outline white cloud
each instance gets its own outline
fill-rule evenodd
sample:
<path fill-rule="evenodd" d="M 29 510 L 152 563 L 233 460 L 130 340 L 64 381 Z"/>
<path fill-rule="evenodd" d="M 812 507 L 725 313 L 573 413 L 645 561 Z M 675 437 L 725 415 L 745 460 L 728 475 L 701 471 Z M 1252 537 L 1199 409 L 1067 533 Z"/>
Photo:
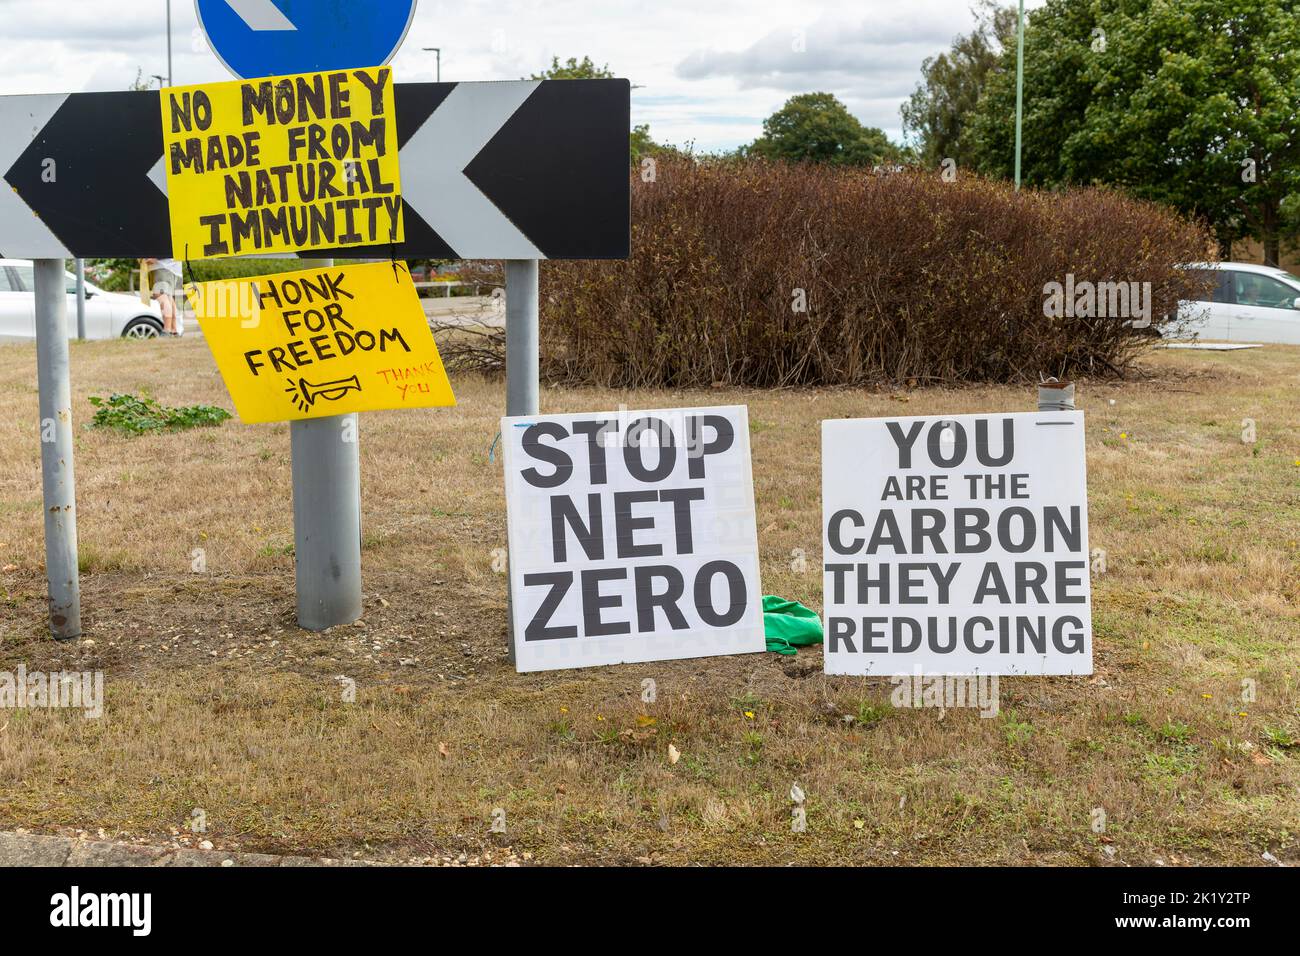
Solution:
<path fill-rule="evenodd" d="M 731 76 L 743 85 L 805 90 L 809 82 L 876 82 L 884 80 L 893 86 L 910 86 L 915 80 L 914 67 L 931 52 L 946 45 L 956 31 L 939 21 L 922 18 L 902 24 L 891 20 L 866 19 L 852 20 L 824 17 L 807 26 L 775 28 L 742 50 L 717 50 L 711 47 L 694 50 L 680 62 L 675 72 L 683 79 L 700 79 L 717 76 Z"/>

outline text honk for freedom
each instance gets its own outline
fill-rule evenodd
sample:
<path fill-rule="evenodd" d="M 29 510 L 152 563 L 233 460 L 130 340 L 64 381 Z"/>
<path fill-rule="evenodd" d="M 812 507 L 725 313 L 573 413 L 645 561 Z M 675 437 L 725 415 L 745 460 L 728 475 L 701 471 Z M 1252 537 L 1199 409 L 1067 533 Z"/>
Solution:
<path fill-rule="evenodd" d="M 401 263 L 384 262 L 317 269 L 248 279 L 216 281 L 190 286 L 186 291 L 241 419 L 247 423 L 322 417 L 371 410 L 455 405 L 455 399 L 407 268 Z"/>

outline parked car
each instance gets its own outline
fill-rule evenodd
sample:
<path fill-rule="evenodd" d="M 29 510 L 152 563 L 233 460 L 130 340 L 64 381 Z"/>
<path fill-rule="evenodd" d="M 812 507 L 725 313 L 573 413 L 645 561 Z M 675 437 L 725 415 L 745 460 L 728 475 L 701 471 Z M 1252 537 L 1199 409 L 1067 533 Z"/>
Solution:
<path fill-rule="evenodd" d="M 136 296 L 104 291 L 89 281 L 85 281 L 85 323 L 87 339 L 128 338 L 157 338 L 163 333 L 163 321 L 159 306 L 154 301 L 145 306 Z M 0 336 L 31 339 L 35 337 L 34 267 L 30 260 L 0 259 Z M 76 337 L 76 281 L 73 273 L 65 272 L 68 309 L 69 337 Z"/>
<path fill-rule="evenodd" d="M 1300 344 L 1300 278 L 1279 268 L 1247 263 L 1226 262 L 1217 264 L 1197 263 L 1188 265 L 1183 268 L 1211 273 L 1216 279 L 1208 301 L 1180 302 L 1178 316 L 1187 322 L 1186 329 L 1203 339 L 1284 344 Z"/>

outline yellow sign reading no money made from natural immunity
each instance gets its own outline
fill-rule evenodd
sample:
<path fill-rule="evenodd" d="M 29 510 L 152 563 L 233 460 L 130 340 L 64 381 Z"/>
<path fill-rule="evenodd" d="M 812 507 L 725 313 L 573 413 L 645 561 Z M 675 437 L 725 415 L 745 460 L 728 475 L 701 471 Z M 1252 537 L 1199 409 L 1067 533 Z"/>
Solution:
<path fill-rule="evenodd" d="M 314 418 L 371 410 L 455 405 L 455 399 L 410 275 L 403 263 L 383 262 L 299 271 L 255 278 L 215 281 L 187 286 L 187 296 L 242 421 L 249 423 Z"/>
<path fill-rule="evenodd" d="M 161 99 L 173 255 L 184 260 L 392 244 L 404 241 L 393 84 L 390 68 L 372 68 L 267 78 L 163 89 Z"/>

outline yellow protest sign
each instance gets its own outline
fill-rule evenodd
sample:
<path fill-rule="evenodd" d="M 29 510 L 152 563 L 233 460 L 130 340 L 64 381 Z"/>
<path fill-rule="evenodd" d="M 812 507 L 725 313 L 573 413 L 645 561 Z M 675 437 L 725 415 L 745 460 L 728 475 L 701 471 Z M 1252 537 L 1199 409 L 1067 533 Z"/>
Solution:
<path fill-rule="evenodd" d="M 261 277 L 197 283 L 186 288 L 187 296 L 242 421 L 249 423 L 315 418 L 371 410 L 455 405 L 455 399 L 410 275 L 404 263 L 383 262 L 306 270 Z"/>
<path fill-rule="evenodd" d="M 188 260 L 399 243 L 404 240 L 392 71 L 385 67 L 274 77 L 163 89 L 161 103 L 173 256 Z"/>

